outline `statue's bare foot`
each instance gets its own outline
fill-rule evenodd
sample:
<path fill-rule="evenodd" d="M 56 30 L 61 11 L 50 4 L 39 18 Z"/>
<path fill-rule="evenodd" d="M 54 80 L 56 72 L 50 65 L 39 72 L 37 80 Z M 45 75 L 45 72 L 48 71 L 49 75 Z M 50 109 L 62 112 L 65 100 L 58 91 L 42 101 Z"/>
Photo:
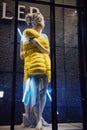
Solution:
<path fill-rule="evenodd" d="M 35 128 L 37 130 L 42 130 L 42 124 L 41 120 L 40 120 Z"/>
<path fill-rule="evenodd" d="M 49 123 L 45 121 L 43 117 L 41 118 L 42 124 L 42 126 L 49 127 L 51 125 Z"/>

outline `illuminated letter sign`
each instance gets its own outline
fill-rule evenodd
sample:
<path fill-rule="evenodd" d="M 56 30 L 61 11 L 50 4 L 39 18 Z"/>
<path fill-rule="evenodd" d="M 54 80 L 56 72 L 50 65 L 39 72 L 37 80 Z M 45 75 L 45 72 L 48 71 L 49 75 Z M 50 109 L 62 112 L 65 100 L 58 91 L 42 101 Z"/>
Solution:
<path fill-rule="evenodd" d="M 34 7 L 30 7 L 30 13 L 33 13 L 34 11 L 38 13 L 40 12 L 38 8 Z"/>
<path fill-rule="evenodd" d="M 7 17 L 6 14 L 6 6 L 7 4 L 3 2 L 2 4 L 3 4 L 2 17 L 4 19 L 8 19 L 12 20 L 14 18 L 12 17 Z"/>
<path fill-rule="evenodd" d="M 23 5 L 18 5 L 18 20 L 21 21 L 25 21 L 25 11 L 22 10 L 25 10 L 25 6 Z M 13 18 L 13 16 L 7 16 L 7 12 L 6 14 L 7 10 L 7 3 L 3 2 L 2 5 L 3 5 L 2 12 L 2 19 L 7 19 L 12 20 Z M 38 8 L 34 7 L 29 7 L 30 9 L 29 13 L 31 13 L 38 12 L 36 13 L 40 12 Z"/>
<path fill-rule="evenodd" d="M 18 5 L 18 20 L 21 21 L 25 21 L 25 18 L 21 18 L 21 15 L 25 14 L 24 13 L 24 12 L 20 10 L 24 8 L 25 10 L 25 6 L 21 5 Z"/>

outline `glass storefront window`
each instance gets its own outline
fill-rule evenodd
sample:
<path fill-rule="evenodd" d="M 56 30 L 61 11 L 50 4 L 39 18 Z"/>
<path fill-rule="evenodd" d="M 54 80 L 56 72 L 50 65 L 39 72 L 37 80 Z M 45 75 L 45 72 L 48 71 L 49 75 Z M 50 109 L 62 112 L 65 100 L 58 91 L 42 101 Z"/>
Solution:
<path fill-rule="evenodd" d="M 15 88 L 16 92 L 15 93 L 15 106 L 14 111 L 15 109 L 14 120 L 13 124 L 11 124 L 12 105 L 13 83 L 13 78 L 14 49 L 14 38 L 15 26 L 14 28 L 15 22 L 15 1 L 9 0 L 7 0 L 0 3 L 0 59 L 0 116 L 1 114 L 0 123 L 0 129 L 11 129 L 10 126 L 14 124 L 14 129 L 17 130 L 25 129 L 25 126 L 28 130 L 29 128 L 29 122 L 30 121 L 25 118 L 26 113 L 25 112 L 26 104 L 25 106 L 23 102 L 24 92 L 24 74 L 27 74 L 29 70 L 29 64 L 26 63 L 25 68 L 24 69 L 24 66 L 25 62 L 20 58 L 20 54 L 21 38 L 23 34 L 23 32 L 27 27 L 31 28 L 31 26 L 27 26 L 26 22 L 25 21 L 25 17 L 27 13 L 31 13 L 41 12 L 44 17 L 45 21 L 45 28 L 41 31 L 48 36 L 49 41 L 49 45 L 50 47 L 51 40 L 51 28 L 52 26 L 50 25 L 51 21 L 51 13 L 53 14 L 50 9 L 50 0 L 40 0 L 44 3 L 45 1 L 45 5 L 40 3 L 40 1 L 36 3 L 32 2 L 24 2 L 20 0 L 18 3 L 18 10 L 17 41 L 17 51 L 16 64 L 17 66 L 15 71 L 16 75 Z M 55 33 L 55 47 L 56 53 L 55 51 L 56 57 L 52 60 L 56 60 L 56 84 L 54 87 L 56 86 L 57 98 L 57 116 L 58 120 L 57 121 L 59 130 L 70 129 L 70 130 L 83 129 L 82 121 L 83 116 L 82 109 L 81 97 L 80 82 L 79 58 L 79 51 L 78 44 L 79 46 L 78 35 L 78 12 L 75 8 L 76 4 L 76 0 L 55 0 L 55 4 L 61 4 L 61 8 L 57 5 L 55 8 L 55 32 L 53 32 L 52 31 L 53 37 Z M 51 93 L 52 95 L 52 90 L 51 81 L 48 85 L 48 87 L 46 95 L 46 102 L 42 115 L 42 123 L 46 123 L 47 124 L 43 124 L 43 128 L 46 129 L 52 129 L 52 113 L 52 100 Z M 28 42 L 34 43 L 30 41 L 33 39 L 32 38 L 25 38 L 25 40 Z M 38 89 L 42 91 L 44 80 L 41 79 L 41 85 L 42 88 Z M 33 20 L 34 16 L 30 19 L 30 21 L 28 22 L 35 24 Z M 27 50 L 29 46 L 26 43 L 26 47 L 24 46 L 23 45 L 23 49 Z M 32 80 L 30 85 L 34 86 L 36 82 Z M 67 5 L 74 6 L 74 8 L 66 7 L 66 9 L 64 5 Z M 42 33 L 40 34 L 41 38 L 45 38 Z M 37 99 L 34 94 L 32 101 L 33 100 Z M 27 56 L 28 52 L 24 53 L 26 58 Z M 47 2 L 49 2 L 49 5 L 46 5 L 46 1 Z M 37 47 L 31 47 L 37 49 L 38 51 Z M 27 91 L 31 88 L 29 88 L 25 90 Z M 35 88 L 33 89 L 37 90 L 35 92 L 39 90 Z M 26 73 L 25 73 L 25 69 L 27 67 L 26 72 Z M 45 55 L 48 54 L 48 49 L 47 52 Z M 51 60 L 51 55 L 49 55 L 49 56 Z M 40 98 L 38 95 L 38 99 Z M 26 109 L 27 111 L 30 109 Z M 39 63 L 41 59 L 40 58 Z M 41 40 L 43 39 L 38 39 Z M 46 122 L 43 121 L 45 120 Z"/>
<path fill-rule="evenodd" d="M 26 73 L 24 69 L 24 67 L 26 68 L 25 64 L 29 62 L 25 61 L 26 55 L 24 58 L 24 62 L 20 57 L 20 46 L 26 47 L 26 43 L 27 45 L 27 49 L 29 47 L 28 45 L 30 45 L 34 48 L 37 48 L 37 50 L 33 49 L 34 50 L 32 54 L 31 54 L 33 58 L 31 60 L 36 57 L 33 57 L 33 55 L 36 55 L 37 58 L 37 53 L 39 52 L 37 46 L 33 47 L 34 45 L 32 46 L 29 42 L 28 44 L 25 41 L 22 41 L 23 42 L 22 45 L 19 44 L 21 44 L 20 40 L 21 40 L 20 31 L 22 35 L 23 35 L 23 31 L 27 28 L 28 29 L 32 28 L 33 25 L 34 24 L 36 27 L 36 23 L 34 23 L 32 25 L 32 20 L 30 25 L 28 26 L 25 21 L 26 20 L 24 20 L 27 13 L 31 13 L 33 16 L 33 20 L 34 18 L 34 13 L 35 15 L 35 18 L 40 19 L 36 15 L 37 15 L 36 13 L 41 12 L 44 17 L 45 22 L 45 26 L 44 29 L 43 29 L 41 34 L 40 34 L 42 39 L 46 37 L 47 36 L 43 37 L 44 35 L 42 33 L 43 33 L 48 36 L 49 42 L 49 46 L 50 44 L 50 7 L 46 5 L 32 4 L 34 3 L 24 2 L 18 2 L 18 4 L 23 12 L 21 16 L 19 17 L 22 17 L 22 20 L 18 21 L 18 29 L 20 30 L 17 35 L 17 44 L 18 42 L 17 48 L 18 46 L 17 53 L 17 71 L 16 76 L 17 74 L 16 83 L 16 92 L 15 103 L 16 107 L 15 114 L 15 130 L 23 128 L 27 128 L 31 125 L 29 124 L 34 125 L 31 127 L 35 127 L 38 125 L 34 122 L 36 122 L 36 118 L 34 112 L 32 117 L 32 112 L 30 116 L 29 109 L 30 105 L 29 103 L 27 104 L 25 100 L 25 94 L 27 90 L 24 90 L 27 85 L 29 78 L 24 79 L 24 74 Z M 51 100 L 52 102 L 51 95 L 51 91 L 50 82 L 49 84 L 46 93 L 46 103 L 44 108 L 42 109 L 44 110 L 42 114 L 41 120 L 44 128 L 49 125 L 49 128 L 52 129 L 52 126 L 50 124 L 52 123 L 51 110 Z M 36 97 L 36 93 L 35 91 L 31 90 L 32 91 L 30 91 L 30 87 L 33 89 L 35 90 L 36 89 L 32 87 L 35 87 L 36 85 L 35 77 L 36 75 L 38 79 L 38 81 L 41 79 L 44 85 L 45 85 L 46 79 L 44 81 L 43 77 L 41 78 L 39 79 L 37 75 L 39 73 L 36 73 L 35 76 L 31 74 L 30 79 L 30 86 L 28 85 L 29 89 L 30 92 L 28 94 L 30 93 L 30 97 L 33 91 L 34 93 L 33 97 L 32 97 L 31 97 L 34 101 L 35 95 Z M 40 99 L 37 101 L 39 101 L 39 105 L 44 105 L 44 104 L 40 104 L 40 101 L 41 100 L 43 101 L 41 103 L 44 103 L 45 97 L 38 97 L 42 99 Z M 39 53 L 39 61 L 41 64 L 42 60 L 40 58 L 43 53 Z M 32 35 L 36 35 L 36 32 L 33 28 L 34 34 L 30 34 Z M 44 87 L 44 91 L 43 89 L 39 91 L 45 92 L 45 86 L 42 86 Z M 30 60 L 30 58 L 31 56 L 28 57 L 28 55 L 27 56 Z M 32 111 L 33 111 L 34 106 L 33 108 L 32 106 Z M 34 63 L 35 65 L 35 61 L 33 61 Z M 30 99 L 29 97 L 29 101 L 30 103 Z M 37 85 L 37 87 L 40 86 L 38 85 Z M 35 36 L 34 36 L 34 37 L 38 38 Z M 39 62 L 37 61 L 36 61 L 37 63 Z M 38 90 L 38 89 L 36 90 L 37 92 Z M 26 112 L 27 109 L 28 112 Z M 27 51 L 25 48 L 24 49 Z M 28 52 L 26 53 L 29 54 Z M 49 62 L 48 60 L 47 63 Z M 40 70 L 37 71 L 39 72 Z M 47 55 L 46 53 L 45 55 Z M 38 82 L 36 83 L 38 84 Z M 42 84 L 41 82 L 40 84 Z M 25 109 L 26 106 L 26 110 Z M 47 45 L 47 42 L 46 43 Z M 37 69 L 37 66 L 36 67 Z M 44 126 L 45 125 L 47 126 Z"/>
<path fill-rule="evenodd" d="M 76 6 L 76 0 L 55 0 L 56 5 L 57 4 L 61 4 L 68 5 Z"/>
<path fill-rule="evenodd" d="M 0 10 L 1 8 L 0 13 L 0 128 L 1 130 L 3 129 L 2 126 L 7 126 L 8 130 L 10 130 L 11 119 L 11 115 L 12 111 L 11 112 L 12 104 L 12 88 L 13 72 L 13 51 L 14 43 L 13 45 L 14 41 L 14 17 L 13 19 L 14 15 L 14 2 L 11 2 L 11 4 L 8 0 L 8 2 L 0 2 Z M 12 6 L 9 5 L 12 4 Z"/>
<path fill-rule="evenodd" d="M 64 127 L 67 127 L 67 129 L 75 129 L 75 130 L 79 127 L 81 130 L 82 128 L 82 107 L 81 98 L 80 81 L 80 77 L 79 62 L 78 43 L 78 19 L 77 10 L 73 9 L 61 8 L 56 7 L 55 11 L 56 13 L 55 21 L 56 29 L 56 63 L 57 86 L 57 108 L 59 113 L 58 116 L 58 125 L 59 130 Z M 63 123 L 65 123 L 65 126 L 64 125 Z"/>

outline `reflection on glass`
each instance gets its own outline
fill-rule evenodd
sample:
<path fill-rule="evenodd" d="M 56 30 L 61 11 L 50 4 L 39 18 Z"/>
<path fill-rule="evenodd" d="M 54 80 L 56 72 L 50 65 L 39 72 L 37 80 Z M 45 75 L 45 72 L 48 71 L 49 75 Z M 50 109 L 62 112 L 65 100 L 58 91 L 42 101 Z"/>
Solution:
<path fill-rule="evenodd" d="M 55 3 L 58 4 L 62 4 L 75 6 L 76 4 L 76 0 L 55 0 Z"/>
<path fill-rule="evenodd" d="M 58 129 L 61 130 L 61 129 L 64 130 L 66 129 L 73 130 L 71 129 L 75 130 L 79 128 L 81 130 L 82 128 L 82 109 L 81 98 L 80 83 L 80 79 L 79 64 L 78 45 L 78 38 L 77 27 L 78 19 L 77 10 L 73 9 L 56 8 L 56 20 L 55 18 L 56 24 L 56 52 L 57 68 L 56 66 L 57 72 L 56 70 L 57 78 L 57 105 L 59 114 L 58 117 L 59 124 L 58 125 Z"/>

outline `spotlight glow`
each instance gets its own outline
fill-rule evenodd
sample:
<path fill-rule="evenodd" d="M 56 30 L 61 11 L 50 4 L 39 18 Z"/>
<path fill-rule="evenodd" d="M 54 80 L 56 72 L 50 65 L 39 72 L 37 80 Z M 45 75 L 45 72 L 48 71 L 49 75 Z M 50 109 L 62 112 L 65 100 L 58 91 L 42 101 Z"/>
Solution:
<path fill-rule="evenodd" d="M 4 94 L 4 91 L 0 91 L 0 98 L 3 98 Z"/>
<path fill-rule="evenodd" d="M 75 14 L 77 14 L 77 10 L 75 10 Z"/>

